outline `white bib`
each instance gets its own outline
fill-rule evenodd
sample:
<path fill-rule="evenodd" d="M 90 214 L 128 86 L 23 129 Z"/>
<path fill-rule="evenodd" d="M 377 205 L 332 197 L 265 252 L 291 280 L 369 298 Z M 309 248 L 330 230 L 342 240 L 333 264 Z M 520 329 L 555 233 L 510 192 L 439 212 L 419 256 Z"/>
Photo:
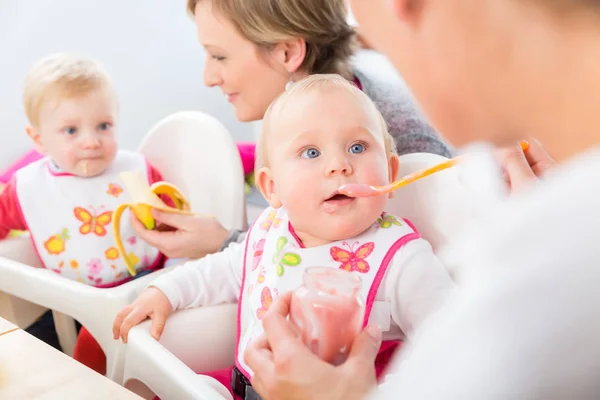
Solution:
<path fill-rule="evenodd" d="M 360 276 L 362 282 L 361 295 L 366 302 L 363 326 L 368 323 L 377 291 L 389 264 L 398 249 L 411 240 L 418 239 L 419 235 L 408 222 L 385 213 L 366 231 L 356 237 L 312 248 L 304 248 L 297 238 L 291 226 L 286 211 L 282 208 L 277 210 L 269 208 L 261 214 L 248 233 L 238 315 L 238 340 L 236 352 L 237 367 L 249 378 L 252 373 L 243 360 L 245 348 L 263 333 L 263 329 L 261 319 L 277 296 L 297 288 L 302 284 L 304 271 L 309 266 L 319 266 L 345 269 Z"/>
<path fill-rule="evenodd" d="M 65 277 L 95 286 L 108 286 L 127 279 L 129 275 L 125 264 L 116 247 L 112 223 L 112 213 L 120 204 L 130 202 L 130 197 L 123 189 L 120 176 L 121 172 L 132 170 L 142 170 L 148 173 L 148 166 L 143 155 L 125 151 L 119 151 L 111 166 L 100 176 L 88 178 L 80 177 L 58 172 L 49 159 L 45 158 L 20 169 L 16 174 L 16 191 L 21 210 L 37 252 L 45 267 L 51 269 Z M 121 220 L 121 232 L 126 251 L 138 270 L 156 266 L 162 260 L 159 252 L 137 237 L 130 221 L 129 212 L 125 211 Z"/>

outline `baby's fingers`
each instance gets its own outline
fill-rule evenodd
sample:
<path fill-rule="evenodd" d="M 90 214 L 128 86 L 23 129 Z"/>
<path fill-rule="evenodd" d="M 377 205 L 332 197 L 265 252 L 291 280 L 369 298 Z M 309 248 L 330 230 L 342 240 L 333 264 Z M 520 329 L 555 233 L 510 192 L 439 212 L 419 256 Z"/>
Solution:
<path fill-rule="evenodd" d="M 135 308 L 124 320 L 120 328 L 120 336 L 124 342 L 122 343 L 127 343 L 128 338 L 128 334 L 131 328 L 137 325 L 144 320 L 149 316 L 149 312 L 143 309 L 139 308 Z"/>
<path fill-rule="evenodd" d="M 155 313 L 152 317 L 152 323 L 150 332 L 153 338 L 158 341 L 163 332 L 166 322 L 168 315 L 164 313 Z"/>
<path fill-rule="evenodd" d="M 113 336 L 114 340 L 118 340 L 120 336 L 120 332 L 123 322 L 132 310 L 132 305 L 127 305 L 129 306 L 124 307 L 117 315 L 114 320 L 112 329 L 113 333 Z"/>

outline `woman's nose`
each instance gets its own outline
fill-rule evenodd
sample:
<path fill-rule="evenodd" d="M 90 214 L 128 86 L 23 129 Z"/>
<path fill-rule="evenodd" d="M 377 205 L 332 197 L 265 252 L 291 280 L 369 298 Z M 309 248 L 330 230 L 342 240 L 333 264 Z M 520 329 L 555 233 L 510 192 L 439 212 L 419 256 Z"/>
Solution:
<path fill-rule="evenodd" d="M 213 67 L 207 63 L 205 67 L 204 74 L 204 82 L 207 87 L 209 87 L 220 86 L 223 82 L 223 81 L 219 72 Z"/>

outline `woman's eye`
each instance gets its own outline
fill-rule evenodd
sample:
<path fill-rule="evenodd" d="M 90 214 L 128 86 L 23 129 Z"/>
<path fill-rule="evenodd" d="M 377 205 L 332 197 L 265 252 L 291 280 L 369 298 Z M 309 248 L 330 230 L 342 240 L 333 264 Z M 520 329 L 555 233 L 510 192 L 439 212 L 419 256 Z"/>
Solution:
<path fill-rule="evenodd" d="M 359 154 L 365 151 L 365 147 L 363 144 L 357 143 L 358 144 L 354 144 L 349 148 L 350 152 L 355 154 Z"/>
<path fill-rule="evenodd" d="M 225 57 L 221 56 L 212 56 L 212 58 L 218 61 L 222 61 L 225 60 Z"/>
<path fill-rule="evenodd" d="M 321 155 L 320 154 L 319 150 L 318 150 L 314 148 L 310 148 L 303 151 L 301 157 L 306 158 L 310 158 L 308 159 L 315 158 L 316 158 Z"/>

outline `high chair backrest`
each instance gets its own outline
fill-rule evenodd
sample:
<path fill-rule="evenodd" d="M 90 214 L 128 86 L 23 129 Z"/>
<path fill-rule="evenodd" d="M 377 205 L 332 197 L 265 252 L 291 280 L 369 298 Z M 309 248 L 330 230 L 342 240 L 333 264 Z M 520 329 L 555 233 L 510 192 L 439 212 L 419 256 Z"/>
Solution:
<path fill-rule="evenodd" d="M 466 224 L 469 217 L 469 212 L 465 198 L 466 192 L 461 183 L 457 166 L 429 176 L 396 190 L 388 203 L 387 212 L 409 219 L 421 233 L 422 237 L 430 242 L 435 250 L 439 250 L 442 246 Z M 416 153 L 400 156 L 400 177 L 433 166 L 447 160 L 444 156 L 426 153 Z"/>
<path fill-rule="evenodd" d="M 151 130 L 140 145 L 139 150 L 162 175 L 164 180 L 172 183 L 179 187 L 190 203 L 192 212 L 211 214 L 227 229 L 245 229 L 247 224 L 244 202 L 244 177 L 240 156 L 234 141 L 227 130 L 216 118 L 198 111 L 185 111 L 173 114 L 158 122 Z"/>

